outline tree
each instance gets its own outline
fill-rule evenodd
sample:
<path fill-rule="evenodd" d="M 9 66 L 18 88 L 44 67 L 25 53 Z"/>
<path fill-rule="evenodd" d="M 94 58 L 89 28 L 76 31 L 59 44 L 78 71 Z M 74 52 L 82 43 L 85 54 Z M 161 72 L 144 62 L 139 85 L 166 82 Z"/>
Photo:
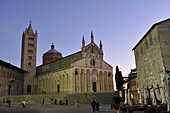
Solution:
<path fill-rule="evenodd" d="M 115 76 L 116 86 L 117 90 L 119 91 L 123 90 L 124 87 L 123 86 L 124 82 L 123 77 L 121 71 L 120 72 L 118 66 L 116 66 L 116 72 Z"/>

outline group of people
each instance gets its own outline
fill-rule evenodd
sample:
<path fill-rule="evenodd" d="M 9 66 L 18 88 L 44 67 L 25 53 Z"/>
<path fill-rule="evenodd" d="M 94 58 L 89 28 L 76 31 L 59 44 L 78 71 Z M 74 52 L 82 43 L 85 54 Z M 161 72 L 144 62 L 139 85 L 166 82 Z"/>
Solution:
<path fill-rule="evenodd" d="M 10 109 L 11 105 L 11 100 L 9 99 L 6 100 L 6 105 L 5 102 L 5 98 L 2 102 L 2 107 L 9 107 Z M 23 100 L 22 103 L 22 108 L 25 108 L 25 100 Z"/>
<path fill-rule="evenodd" d="M 54 99 L 54 102 L 53 99 L 54 98 L 51 98 L 51 102 L 55 104 L 56 106 L 57 104 L 57 99 Z M 59 102 L 59 105 L 64 105 L 64 103 L 61 99 Z M 42 102 L 42 107 L 45 103 L 45 99 L 43 97 Z M 68 99 L 66 99 L 66 103 L 65 103 L 68 107 Z"/>
<path fill-rule="evenodd" d="M 97 100 L 93 100 L 91 104 L 93 110 L 94 111 L 92 112 L 99 111 L 99 108 L 100 104 Z"/>
<path fill-rule="evenodd" d="M 11 100 L 9 99 L 6 100 L 6 106 L 5 103 L 5 98 L 2 103 L 2 107 L 10 107 L 11 105 Z"/>

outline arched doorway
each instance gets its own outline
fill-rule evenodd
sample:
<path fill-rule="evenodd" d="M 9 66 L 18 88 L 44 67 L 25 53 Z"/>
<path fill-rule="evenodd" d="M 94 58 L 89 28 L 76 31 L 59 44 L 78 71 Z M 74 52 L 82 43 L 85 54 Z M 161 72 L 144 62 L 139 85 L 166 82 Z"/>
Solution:
<path fill-rule="evenodd" d="M 93 91 L 96 92 L 96 82 L 93 82 Z"/>
<path fill-rule="evenodd" d="M 93 69 L 95 70 L 92 70 L 92 88 L 93 92 L 97 92 L 97 70 Z"/>
<path fill-rule="evenodd" d="M 31 85 L 27 85 L 27 93 L 31 93 Z"/>

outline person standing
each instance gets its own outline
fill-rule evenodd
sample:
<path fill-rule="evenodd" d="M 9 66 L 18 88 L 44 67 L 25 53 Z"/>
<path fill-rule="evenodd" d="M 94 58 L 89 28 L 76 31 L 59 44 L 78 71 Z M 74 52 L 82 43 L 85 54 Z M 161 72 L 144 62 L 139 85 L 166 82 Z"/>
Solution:
<path fill-rule="evenodd" d="M 63 105 L 62 100 L 60 100 L 59 105 L 63 106 L 61 105 Z"/>
<path fill-rule="evenodd" d="M 10 99 L 8 100 L 9 106 L 8 107 L 12 106 L 11 105 L 11 100 Z"/>
<path fill-rule="evenodd" d="M 68 99 L 66 99 L 66 104 L 68 107 Z"/>
<path fill-rule="evenodd" d="M 96 99 L 96 111 L 99 111 L 99 108 L 100 104 Z"/>
<path fill-rule="evenodd" d="M 42 100 L 42 106 L 43 106 L 45 102 L 44 97 Z"/>
<path fill-rule="evenodd" d="M 6 107 L 10 106 L 9 105 L 9 100 L 7 98 L 6 103 Z"/>
<path fill-rule="evenodd" d="M 91 104 L 93 112 L 94 113 L 95 111 L 96 102 L 93 100 Z"/>
<path fill-rule="evenodd" d="M 25 108 L 25 105 L 26 103 L 24 99 L 22 102 L 22 108 Z"/>

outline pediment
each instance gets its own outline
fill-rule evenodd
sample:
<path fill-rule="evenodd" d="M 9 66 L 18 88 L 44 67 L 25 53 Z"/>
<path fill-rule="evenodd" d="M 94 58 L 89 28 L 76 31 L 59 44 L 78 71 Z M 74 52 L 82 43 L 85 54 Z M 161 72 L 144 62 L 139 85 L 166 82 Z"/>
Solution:
<path fill-rule="evenodd" d="M 90 43 L 89 45 L 85 46 L 85 48 L 84 49 L 86 54 L 103 54 L 103 51 L 94 43 Z"/>

